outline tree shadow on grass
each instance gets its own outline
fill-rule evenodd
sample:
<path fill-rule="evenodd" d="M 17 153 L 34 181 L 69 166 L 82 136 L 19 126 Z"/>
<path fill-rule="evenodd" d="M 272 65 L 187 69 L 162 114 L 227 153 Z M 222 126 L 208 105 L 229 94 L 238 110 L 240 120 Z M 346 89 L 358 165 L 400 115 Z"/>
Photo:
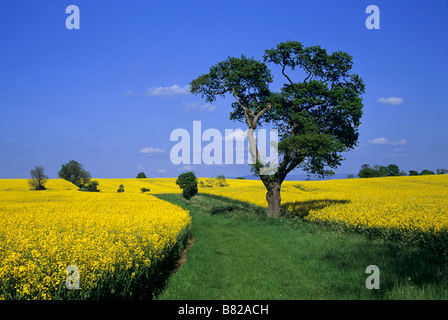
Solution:
<path fill-rule="evenodd" d="M 349 200 L 344 200 L 324 199 L 320 199 L 322 200 L 317 200 L 299 201 L 283 203 L 281 206 L 284 214 L 291 214 L 296 217 L 300 217 L 303 218 L 309 215 L 311 210 L 320 210 L 327 207 L 334 205 L 346 204 L 352 202 Z"/>
<path fill-rule="evenodd" d="M 444 300 L 448 298 L 448 281 L 447 266 L 444 260 L 427 249 L 408 246 L 402 246 L 384 241 L 361 242 L 356 241 L 348 246 L 334 238 L 333 243 L 328 246 L 321 256 L 322 269 L 329 269 L 340 271 L 342 279 L 351 279 L 349 283 L 340 281 L 333 282 L 334 286 L 330 290 L 342 296 L 347 295 L 351 297 L 357 296 L 361 299 L 387 299 L 410 300 L 418 299 L 431 300 Z M 366 273 L 366 268 L 371 265 L 378 266 L 378 289 L 369 290 L 366 285 L 366 281 L 370 283 L 368 277 L 374 273 L 370 271 Z M 343 274 L 350 274 L 349 278 L 344 278 Z"/>
<path fill-rule="evenodd" d="M 347 232 L 328 226 L 312 223 L 301 223 L 301 219 L 297 219 L 297 238 L 306 237 L 309 245 L 303 249 L 298 247 L 295 258 L 301 266 L 316 273 L 314 288 L 323 288 L 331 299 L 397 299 L 401 300 L 420 299 L 431 299 L 444 300 L 448 299 L 448 267 L 445 260 L 430 250 L 405 243 L 385 240 L 351 232 Z M 206 211 L 213 215 L 222 214 L 235 214 L 244 211 L 250 212 L 248 204 L 238 201 L 210 195 L 203 195 L 200 200 L 220 200 L 215 203 L 208 201 L 200 204 L 208 206 Z M 296 216 L 307 216 L 311 210 L 319 210 L 330 206 L 348 204 L 350 200 L 321 199 L 315 200 L 290 202 L 282 205 L 282 210 L 288 210 Z M 371 265 L 379 267 L 379 289 L 367 289 L 366 281 L 370 274 L 366 272 L 366 268 Z M 322 296 L 312 296 L 318 300 Z M 162 284 L 158 290 L 164 289 Z M 301 228 L 306 225 L 311 228 Z M 292 228 L 288 232 L 294 232 Z"/>
<path fill-rule="evenodd" d="M 341 231 L 324 250 L 321 254 L 322 264 L 333 270 L 339 270 L 343 273 L 355 272 L 359 275 L 358 288 L 354 289 L 353 284 L 336 281 L 333 290 L 344 296 L 348 291 L 362 299 L 397 299 L 401 300 L 416 299 L 448 299 L 448 262 L 444 257 L 428 247 L 424 247 L 397 240 L 387 240 L 378 236 L 373 232 L 366 234 L 346 233 Z M 330 206 L 348 204 L 350 200 L 321 199 L 323 200 L 316 200 L 289 202 L 281 205 L 284 215 L 304 218 L 309 215 L 311 210 L 320 210 Z M 368 290 L 363 282 L 371 274 L 366 274 L 365 270 L 370 264 L 378 267 L 380 271 L 380 290 Z M 326 230 L 339 230 L 338 226 L 334 228 L 328 224 Z M 366 238 L 368 242 L 356 240 L 357 237 Z M 352 240 L 345 242 L 345 235 Z"/>

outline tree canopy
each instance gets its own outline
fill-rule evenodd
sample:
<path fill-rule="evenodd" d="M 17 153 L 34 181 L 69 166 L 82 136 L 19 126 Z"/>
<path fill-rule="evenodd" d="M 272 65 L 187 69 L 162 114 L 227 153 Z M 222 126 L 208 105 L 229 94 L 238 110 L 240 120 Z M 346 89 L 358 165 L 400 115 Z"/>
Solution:
<path fill-rule="evenodd" d="M 137 178 L 147 178 L 146 174 L 143 172 L 139 172 L 136 177 Z"/>
<path fill-rule="evenodd" d="M 183 191 L 182 193 L 184 198 L 188 200 L 195 195 L 198 191 L 198 184 L 197 179 L 195 175 L 192 171 L 188 171 L 190 172 L 185 172 L 179 175 L 177 179 L 176 178 L 176 183 Z"/>
<path fill-rule="evenodd" d="M 62 165 L 61 169 L 58 173 L 59 177 L 63 179 L 67 180 L 79 187 L 82 187 L 86 185 L 90 182 L 91 176 L 89 172 L 83 169 L 83 165 L 78 162 L 74 160 L 72 160 L 67 163 Z"/>
<path fill-rule="evenodd" d="M 297 168 L 324 177 L 335 173 L 329 169 L 338 167 L 343 159 L 341 154 L 355 147 L 358 139 L 358 129 L 363 107 L 361 95 L 365 92 L 364 81 L 356 74 L 351 74 L 352 56 L 339 50 L 331 54 L 319 46 L 304 47 L 300 42 L 287 41 L 270 50 L 266 50 L 262 62 L 243 55 L 239 58 L 231 57 L 210 67 L 209 72 L 198 77 L 190 82 L 190 91 L 203 97 L 208 102 L 213 103 L 217 97 L 231 94 L 235 100 L 231 105 L 230 119 L 246 123 L 248 129 L 248 137 L 252 158 L 256 160 L 253 167 L 254 173 L 259 175 L 267 189 L 267 199 L 270 216 L 280 216 L 280 187 L 289 172 Z M 274 126 L 278 131 L 279 141 L 278 145 L 279 163 L 274 174 L 267 175 L 260 174 L 260 169 L 271 165 L 262 162 L 252 135 L 257 126 L 262 124 Z M 273 81 L 273 77 L 266 63 L 271 63 L 280 68 L 285 82 L 279 92 L 272 91 L 269 86 Z M 295 82 L 290 74 L 300 68 L 304 74 L 302 81 Z"/>
<path fill-rule="evenodd" d="M 390 164 L 387 166 L 374 165 L 372 169 L 369 164 L 363 164 L 358 174 L 358 176 L 361 178 L 384 177 L 389 176 L 399 176 L 406 175 L 405 171 L 400 171 L 398 165 L 394 164 Z"/>

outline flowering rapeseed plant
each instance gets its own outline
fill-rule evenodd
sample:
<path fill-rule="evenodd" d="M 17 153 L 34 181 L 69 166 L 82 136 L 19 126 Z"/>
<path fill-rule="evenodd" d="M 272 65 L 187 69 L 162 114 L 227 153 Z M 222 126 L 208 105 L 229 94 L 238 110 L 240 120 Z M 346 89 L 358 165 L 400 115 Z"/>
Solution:
<path fill-rule="evenodd" d="M 321 206 L 310 206 L 305 219 L 311 221 L 323 221 L 341 223 L 351 227 L 368 228 L 392 228 L 400 230 L 412 230 L 436 233 L 448 230 L 448 175 L 389 177 L 379 178 L 318 181 L 285 181 L 282 186 L 281 193 L 283 207 L 294 213 L 296 208 L 303 207 L 307 202 L 321 203 Z M 268 207 L 265 196 L 266 192 L 261 180 L 237 180 L 227 179 L 228 186 L 219 188 L 201 188 L 199 192 L 219 195 Z"/>
<path fill-rule="evenodd" d="M 53 299 L 58 297 L 57 291 L 65 288 L 65 282 L 68 276 L 65 272 L 68 265 L 76 265 L 80 270 L 80 288 L 95 288 L 100 281 L 113 276 L 117 270 L 130 270 L 134 272 L 140 268 L 149 266 L 155 261 L 163 259 L 163 252 L 174 245 L 180 233 L 190 226 L 190 218 L 188 212 L 177 206 L 159 199 L 151 195 L 134 193 L 122 194 L 102 192 L 98 193 L 81 192 L 63 179 L 48 180 L 47 191 L 30 191 L 26 180 L 0 180 L 0 298 L 11 299 Z"/>

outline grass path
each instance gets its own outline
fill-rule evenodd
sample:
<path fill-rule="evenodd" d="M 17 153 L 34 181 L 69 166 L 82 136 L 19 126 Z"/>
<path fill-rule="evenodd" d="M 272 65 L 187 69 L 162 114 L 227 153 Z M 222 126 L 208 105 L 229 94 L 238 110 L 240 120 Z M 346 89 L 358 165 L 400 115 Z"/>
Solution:
<path fill-rule="evenodd" d="M 427 252 L 413 248 L 402 248 L 384 243 L 379 240 L 371 241 L 359 235 L 331 231 L 322 227 L 296 219 L 270 220 L 253 214 L 250 207 L 230 200 L 219 200 L 213 197 L 199 194 L 187 202 L 179 195 L 165 194 L 158 197 L 182 206 L 190 211 L 193 220 L 192 229 L 195 244 L 186 252 L 186 261 L 182 267 L 171 276 L 158 299 L 206 300 L 258 299 L 263 300 L 314 299 L 447 299 L 447 275 L 441 271 L 441 264 Z M 365 285 L 366 277 L 365 270 L 368 265 L 377 265 L 380 270 L 380 290 L 368 290 Z"/>

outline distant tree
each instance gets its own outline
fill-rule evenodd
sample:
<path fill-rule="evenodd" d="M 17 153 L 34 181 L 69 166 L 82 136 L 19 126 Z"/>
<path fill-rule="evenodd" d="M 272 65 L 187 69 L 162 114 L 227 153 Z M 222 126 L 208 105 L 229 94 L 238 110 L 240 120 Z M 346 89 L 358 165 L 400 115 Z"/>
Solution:
<path fill-rule="evenodd" d="M 406 176 L 406 172 L 403 170 L 400 171 L 400 176 Z"/>
<path fill-rule="evenodd" d="M 245 180 L 245 177 L 236 177 L 236 179 Z"/>
<path fill-rule="evenodd" d="M 446 169 L 436 169 L 437 174 L 448 174 L 448 170 Z"/>
<path fill-rule="evenodd" d="M 410 176 L 417 176 L 420 174 L 415 170 L 410 170 L 409 173 Z"/>
<path fill-rule="evenodd" d="M 34 170 L 30 170 L 31 179 L 28 180 L 30 187 L 36 190 L 46 190 L 45 185 L 49 177 L 44 174 L 44 168 L 41 166 L 35 166 Z"/>
<path fill-rule="evenodd" d="M 224 175 L 218 175 L 216 178 L 215 183 L 214 185 L 219 187 L 223 187 L 223 186 L 227 185 L 226 179 Z"/>
<path fill-rule="evenodd" d="M 125 190 L 124 189 L 124 185 L 122 184 L 120 184 L 118 189 L 117 192 L 120 193 L 124 192 Z"/>
<path fill-rule="evenodd" d="M 422 175 L 433 175 L 436 174 L 432 171 L 425 169 L 419 174 Z"/>
<path fill-rule="evenodd" d="M 348 174 L 347 178 L 350 179 L 354 178 L 354 175 L 352 174 Z"/>
<path fill-rule="evenodd" d="M 85 186 L 85 181 L 90 181 L 91 176 L 89 172 L 88 172 L 83 169 L 83 165 L 74 160 L 72 160 L 67 163 L 62 165 L 61 169 L 58 173 L 59 177 L 61 178 L 69 181 L 76 185 L 76 186 L 81 187 Z"/>
<path fill-rule="evenodd" d="M 205 179 L 205 183 L 204 181 L 200 181 L 199 184 L 200 187 L 222 187 L 227 185 L 226 179 L 224 175 L 219 175 L 215 178 L 209 178 Z"/>
<path fill-rule="evenodd" d="M 359 170 L 358 177 L 361 178 L 369 178 L 373 177 L 374 173 L 376 170 L 370 167 L 371 166 L 367 164 L 363 164 L 361 167 L 360 172 Z"/>
<path fill-rule="evenodd" d="M 197 186 L 198 184 L 197 179 L 195 175 L 191 170 L 190 172 L 186 172 L 179 175 L 176 181 L 176 183 L 183 191 L 183 197 L 188 200 L 192 197 L 198 192 L 198 188 Z"/>
<path fill-rule="evenodd" d="M 207 178 L 205 181 L 205 182 L 203 186 L 206 187 L 213 187 L 215 184 L 215 179 L 213 178 Z"/>
<path fill-rule="evenodd" d="M 386 172 L 388 176 L 398 176 L 400 175 L 400 171 L 398 166 L 395 164 L 389 164 L 386 168 Z"/>
<path fill-rule="evenodd" d="M 383 177 L 388 176 L 388 168 L 384 166 L 379 166 L 378 171 L 377 169 L 375 173 L 374 171 L 374 176 L 377 177 Z"/>
<path fill-rule="evenodd" d="M 92 192 L 99 192 L 98 187 L 99 183 L 95 180 L 94 180 L 87 186 L 82 188 L 81 190 Z"/>
<path fill-rule="evenodd" d="M 151 190 L 148 188 L 141 188 L 140 191 L 143 193 L 148 192 Z"/>
<path fill-rule="evenodd" d="M 147 178 L 146 174 L 143 172 L 139 172 L 141 173 L 138 173 L 136 178 Z"/>
<path fill-rule="evenodd" d="M 383 166 L 378 165 L 374 165 L 373 168 L 366 164 L 365 164 L 361 166 L 361 170 L 358 174 L 359 177 L 363 178 L 382 177 L 387 176 L 387 171 L 386 173 L 387 168 Z"/>
<path fill-rule="evenodd" d="M 386 166 L 375 165 L 371 167 L 367 164 L 363 164 L 358 174 L 358 176 L 361 178 L 384 177 L 389 176 L 393 176 L 406 175 L 403 170 L 400 174 L 400 172 L 399 168 L 396 164 L 391 164 L 386 167 Z"/>
<path fill-rule="evenodd" d="M 80 186 L 82 187 L 88 185 L 90 183 L 91 179 L 92 178 L 90 173 L 87 171 L 83 169 L 81 170 L 80 181 Z"/>

